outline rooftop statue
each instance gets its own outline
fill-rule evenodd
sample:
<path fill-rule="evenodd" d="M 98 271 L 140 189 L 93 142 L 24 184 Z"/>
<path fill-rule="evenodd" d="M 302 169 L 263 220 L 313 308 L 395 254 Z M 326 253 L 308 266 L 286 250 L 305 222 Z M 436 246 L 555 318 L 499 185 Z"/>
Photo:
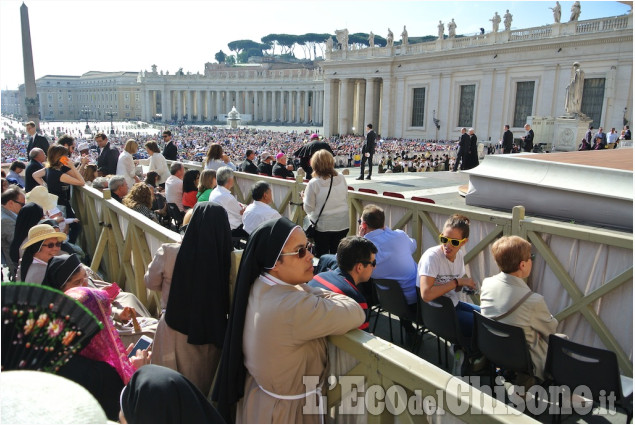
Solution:
<path fill-rule="evenodd" d="M 375 47 L 374 39 L 375 37 L 374 33 L 371 31 L 369 34 L 368 40 L 370 48 L 371 47 Z"/>
<path fill-rule="evenodd" d="M 445 27 L 441 20 L 439 20 L 438 31 L 438 38 L 439 40 L 443 40 Z"/>
<path fill-rule="evenodd" d="M 492 19 L 489 20 L 492 22 L 493 30 L 493 32 L 498 32 L 500 21 L 501 23 L 501 18 L 496 11 L 495 14 Z"/>
<path fill-rule="evenodd" d="M 570 22 L 573 21 L 577 21 L 581 13 L 581 6 L 579 1 L 575 1 L 573 5 L 571 7 L 571 11 Z"/>
<path fill-rule="evenodd" d="M 387 47 L 393 47 L 394 41 L 394 35 L 390 28 L 388 28 L 388 33 L 386 39 L 387 43 Z"/>
<path fill-rule="evenodd" d="M 511 28 L 512 20 L 513 16 L 509 11 L 507 8 L 506 13 L 504 16 L 504 23 L 505 31 L 509 31 Z"/>
<path fill-rule="evenodd" d="M 451 22 L 448 23 L 448 33 L 450 38 L 454 38 L 456 35 L 456 28 L 457 26 L 454 20 L 454 18 L 452 18 Z"/>
<path fill-rule="evenodd" d="M 561 7 L 558 1 L 556 1 L 556 6 L 552 8 L 548 8 L 551 9 L 553 11 L 554 23 L 560 23 L 561 17 Z"/>
<path fill-rule="evenodd" d="M 408 45 L 408 33 L 406 29 L 406 27 L 404 24 L 404 28 L 402 34 L 401 32 L 402 41 L 402 45 Z"/>

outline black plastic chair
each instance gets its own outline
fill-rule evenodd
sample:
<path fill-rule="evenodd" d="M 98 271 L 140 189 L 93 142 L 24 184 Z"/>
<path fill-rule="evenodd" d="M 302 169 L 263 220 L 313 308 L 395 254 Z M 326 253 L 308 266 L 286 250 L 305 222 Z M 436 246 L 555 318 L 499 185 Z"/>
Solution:
<path fill-rule="evenodd" d="M 480 351 L 490 361 L 490 376 L 492 386 L 495 383 L 496 371 L 497 366 L 506 371 L 511 371 L 524 374 L 530 376 L 534 376 L 535 372 L 534 366 L 530 355 L 526 341 L 525 334 L 522 328 L 506 324 L 492 320 L 475 311 L 474 312 L 474 333 L 472 339 Z"/>
<path fill-rule="evenodd" d="M 439 363 L 441 363 L 441 351 L 439 338 L 443 338 L 445 342 L 445 353 L 446 367 L 449 367 L 447 343 L 449 342 L 457 345 L 464 349 L 468 355 L 472 353 L 469 339 L 464 337 L 460 329 L 457 315 L 451 299 L 445 296 L 441 296 L 429 302 L 422 302 L 421 307 L 421 314 L 423 322 L 428 330 L 437 336 L 438 346 L 438 353 Z"/>
<path fill-rule="evenodd" d="M 390 332 L 390 339 L 393 343 L 392 321 L 391 316 L 393 314 L 397 316 L 401 319 L 409 320 L 416 323 L 416 314 L 412 312 L 409 308 L 402 290 L 398 282 L 394 280 L 386 279 L 374 279 L 373 278 L 378 299 L 382 309 L 388 313 Z M 403 330 L 401 326 L 400 326 L 400 332 L 401 344 L 404 345 Z"/>
<path fill-rule="evenodd" d="M 545 368 L 545 372 L 550 376 L 554 385 L 565 385 L 572 391 L 577 387 L 583 385 L 590 389 L 594 403 L 599 403 L 601 397 L 616 396 L 616 402 L 626 411 L 627 417 L 626 423 L 630 423 L 632 418 L 632 380 L 631 383 L 630 394 L 624 394 L 616 354 L 611 351 L 587 346 L 570 341 L 552 334 L 549 338 L 549 344 Z M 559 412 L 554 419 L 559 421 L 560 417 Z"/>
<path fill-rule="evenodd" d="M 175 231 L 177 231 L 178 232 L 181 226 L 183 221 L 184 214 L 183 212 L 179 210 L 178 206 L 174 203 L 169 203 L 167 204 L 168 210 L 168 215 L 170 218 L 174 223 L 175 227 Z"/>

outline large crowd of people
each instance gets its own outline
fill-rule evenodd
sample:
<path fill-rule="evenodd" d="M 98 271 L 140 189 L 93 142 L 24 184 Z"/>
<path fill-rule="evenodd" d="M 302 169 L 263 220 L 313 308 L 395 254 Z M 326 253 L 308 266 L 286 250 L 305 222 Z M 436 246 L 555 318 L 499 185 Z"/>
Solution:
<path fill-rule="evenodd" d="M 473 311 L 494 318 L 527 299 L 525 306 L 505 321 L 524 328 L 538 379 L 543 379 L 545 347 L 541 345 L 558 326 L 541 297 L 531 292 L 523 280 L 532 270 L 531 244 L 517 237 L 503 237 L 491 247 L 501 273 L 479 284 L 466 275 L 462 250 L 471 235 L 469 218 L 454 213 L 443 225 L 438 245 L 425 248 L 418 265 L 412 257 L 417 243 L 405 233 L 387 228 L 383 209 L 367 204 L 354 231 L 351 227 L 346 180 L 336 167 L 336 157 L 359 151 L 364 140 L 354 136 L 321 140 L 317 134 L 274 133 L 270 131 L 181 128 L 162 131 L 163 152 L 153 135 L 112 137 L 100 132 L 94 135 L 93 153 L 86 139 L 65 135 L 49 140 L 50 147 L 36 146 L 34 133 L 18 140 L 30 162 L 13 169 L 27 172 L 24 181 L 14 182 L 2 191 L 2 259 L 9 272 L 2 280 L 23 281 L 55 287 L 91 310 L 105 326 L 59 373 L 83 386 L 97 399 L 109 419 L 137 422 L 208 421 L 226 420 L 241 423 L 318 423 L 323 420 L 322 389 L 327 381 L 327 337 L 359 328 L 369 332 L 369 307 L 373 279 L 395 279 L 412 314 L 416 315 L 417 304 L 446 297 L 454 308 L 463 338 L 468 342 L 472 336 Z M 137 316 L 152 316 L 136 297 L 101 279 L 86 266 L 90 259 L 76 244 L 81 227 L 72 209 L 73 186 L 89 184 L 98 189 L 109 188 L 112 198 L 140 214 L 142 220 L 159 221 L 169 213 L 178 215 L 183 242 L 162 245 L 155 255 L 145 275 L 146 288 L 161 291 L 161 315 L 150 332 L 154 334 L 154 347 L 132 352 L 119 331 Z M 307 164 L 312 175 L 302 195 L 307 225 L 300 227 L 270 207 L 272 195 L 269 183 L 259 180 L 252 188 L 252 204 L 243 206 L 231 193 L 236 171 L 251 168 L 256 154 L 261 158 L 257 171 L 272 176 L 276 167 L 294 173 L 284 161 L 288 155 Z M 451 145 L 418 141 L 380 141 L 371 147 L 367 138 L 361 153 L 389 158 L 393 151 L 406 158 L 410 151 L 433 155 Z M 454 373 L 463 374 L 483 368 L 483 358 L 470 342 L 455 348 Z M 231 253 L 237 247 L 244 248 L 232 295 L 229 291 Z M 133 158 L 143 145 L 151 153 L 151 170 L 144 176 Z M 460 300 L 459 292 L 476 290 L 483 289 L 483 307 Z M 200 159 L 204 170 L 188 170 L 177 160 L 168 167 L 165 159 Z M 413 320 L 404 317 L 400 322 L 411 342 L 418 332 Z M 95 165 L 90 181 L 86 170 L 91 163 Z M 159 401 L 171 409 L 154 408 Z M 24 188 L 31 177 L 35 187 Z"/>

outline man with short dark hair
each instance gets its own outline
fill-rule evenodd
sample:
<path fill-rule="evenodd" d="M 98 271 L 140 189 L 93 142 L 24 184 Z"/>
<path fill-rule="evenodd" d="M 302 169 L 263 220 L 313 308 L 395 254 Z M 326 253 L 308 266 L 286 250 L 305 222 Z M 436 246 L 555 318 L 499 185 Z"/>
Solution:
<path fill-rule="evenodd" d="M 256 157 L 256 155 L 254 151 L 249 148 L 246 152 L 246 158 L 240 166 L 240 171 L 243 172 L 253 174 L 258 174 L 258 167 L 253 162 Z"/>
<path fill-rule="evenodd" d="M 453 171 L 456 172 L 458 168 L 460 162 L 460 169 L 462 170 L 467 169 L 468 163 L 468 159 L 470 147 L 470 137 L 467 133 L 467 128 L 463 127 L 461 130 L 461 136 L 459 142 L 459 147 L 457 153 L 456 159 L 453 167 Z"/>
<path fill-rule="evenodd" d="M 16 186 L 12 186 L 1 194 L 1 245 L 2 263 L 7 265 L 9 269 L 9 275 L 14 277 L 17 265 L 11 259 L 9 253 L 9 249 L 14 237 L 16 220 L 19 212 L 26 202 L 24 191 Z"/>
<path fill-rule="evenodd" d="M 258 163 L 258 171 L 260 174 L 264 174 L 268 176 L 272 176 L 272 165 L 271 163 L 273 159 L 272 153 L 266 151 L 261 154 L 261 161 L 259 165 Z"/>
<path fill-rule="evenodd" d="M 406 302 L 411 310 L 416 313 L 416 307 L 418 294 L 416 285 L 417 281 L 417 265 L 412 256 L 417 246 L 416 241 L 401 230 L 392 230 L 389 226 L 385 226 L 385 215 L 383 209 L 370 203 L 364 209 L 359 224 L 358 234 L 373 242 L 377 249 L 377 265 L 371 276 L 376 279 L 390 279 L 398 282 L 402 290 Z M 414 331 L 410 321 L 401 320 L 402 325 L 408 334 L 412 335 Z"/>
<path fill-rule="evenodd" d="M 367 132 L 365 141 L 362 147 L 362 155 L 361 160 L 360 175 L 356 180 L 364 180 L 364 175 L 365 165 L 368 160 L 369 170 L 368 175 L 365 179 L 370 180 L 372 175 L 373 157 L 375 150 L 376 138 L 376 134 L 373 129 L 373 125 L 369 122 L 366 127 Z"/>
<path fill-rule="evenodd" d="M 262 223 L 269 220 L 279 218 L 282 216 L 277 211 L 269 205 L 273 200 L 272 190 L 269 184 L 264 181 L 257 181 L 252 188 L 252 197 L 254 202 L 247 206 L 242 216 L 243 229 L 249 234 L 250 234 Z"/>
<path fill-rule="evenodd" d="M 97 166 L 98 176 L 102 176 L 115 175 L 116 173 L 118 160 L 120 152 L 117 148 L 111 146 L 106 135 L 101 132 L 95 135 L 95 140 L 99 149 L 99 155 L 97 161 Z"/>
<path fill-rule="evenodd" d="M 65 134 L 59 138 L 57 142 L 58 145 L 61 145 L 66 147 L 71 155 L 74 153 L 75 149 L 75 138 L 67 134 Z"/>
<path fill-rule="evenodd" d="M 323 272 L 316 275 L 308 284 L 310 287 L 325 289 L 337 293 L 346 295 L 358 302 L 364 311 L 366 318 L 364 322 L 358 329 L 365 330 L 369 327 L 369 313 L 367 301 L 362 292 L 358 289 L 358 285 L 368 281 L 376 266 L 376 260 L 375 256 L 377 249 L 374 244 L 370 241 L 361 237 L 354 236 L 350 236 L 341 240 L 338 246 L 336 255 L 338 267 L 333 270 Z"/>
<path fill-rule="evenodd" d="M 25 125 L 28 136 L 27 156 L 33 148 L 37 147 L 43 150 L 46 155 L 49 147 L 49 143 L 46 137 L 36 134 L 36 124 L 32 121 L 28 121 Z"/>
<path fill-rule="evenodd" d="M 503 154 L 511 154 L 513 149 L 513 134 L 510 130 L 510 126 L 505 124 L 504 128 L 504 132 L 502 140 L 502 144 Z"/>
<path fill-rule="evenodd" d="M 26 192 L 30 192 L 34 187 L 38 186 L 38 184 L 33 177 L 33 173 L 43 168 L 46 160 L 46 155 L 41 148 L 34 148 L 30 151 L 29 156 L 30 160 L 26 167 L 25 172 L 25 188 Z"/>
<path fill-rule="evenodd" d="M 124 176 L 119 175 L 115 175 L 110 178 L 108 185 L 111 193 L 112 198 L 116 200 L 121 204 L 123 197 L 127 195 L 129 188 Z"/>
<path fill-rule="evenodd" d="M 183 177 L 185 173 L 185 169 L 182 163 L 178 162 L 174 162 L 170 168 L 170 176 L 165 183 L 165 195 L 167 203 L 173 203 L 177 205 L 178 209 L 182 212 L 184 212 L 183 201 L 182 199 L 183 195 Z"/>
<path fill-rule="evenodd" d="M 165 143 L 164 149 L 162 153 L 166 160 L 170 160 L 177 161 L 178 151 L 177 147 L 172 140 L 172 135 L 170 130 L 166 130 L 162 132 L 162 137 Z"/>
<path fill-rule="evenodd" d="M 624 136 L 624 140 L 631 140 L 631 131 L 629 126 L 627 125 L 625 125 L 624 128 L 625 132 Z"/>

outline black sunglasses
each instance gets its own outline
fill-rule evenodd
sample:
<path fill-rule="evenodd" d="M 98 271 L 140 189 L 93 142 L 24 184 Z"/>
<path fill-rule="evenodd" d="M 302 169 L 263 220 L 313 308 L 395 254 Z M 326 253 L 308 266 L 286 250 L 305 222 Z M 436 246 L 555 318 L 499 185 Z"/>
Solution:
<path fill-rule="evenodd" d="M 376 266 L 376 260 L 371 261 L 373 262 L 369 261 L 360 261 L 361 264 L 366 265 L 364 266 L 371 265 L 374 269 Z"/>
<path fill-rule="evenodd" d="M 50 249 L 54 248 L 55 247 L 60 247 L 62 246 L 62 242 L 57 241 L 59 242 L 51 242 L 47 244 L 42 243 L 41 247 L 46 247 Z"/>
<path fill-rule="evenodd" d="M 14 200 L 12 201 L 18 204 L 23 207 L 25 206 L 25 203 L 20 202 L 16 200 Z"/>
<path fill-rule="evenodd" d="M 312 252 L 313 245 L 311 243 L 307 243 L 307 245 L 298 249 L 298 251 L 286 253 L 281 253 L 280 256 L 288 256 L 297 255 L 300 259 L 305 257 L 307 253 L 308 252 Z"/>

